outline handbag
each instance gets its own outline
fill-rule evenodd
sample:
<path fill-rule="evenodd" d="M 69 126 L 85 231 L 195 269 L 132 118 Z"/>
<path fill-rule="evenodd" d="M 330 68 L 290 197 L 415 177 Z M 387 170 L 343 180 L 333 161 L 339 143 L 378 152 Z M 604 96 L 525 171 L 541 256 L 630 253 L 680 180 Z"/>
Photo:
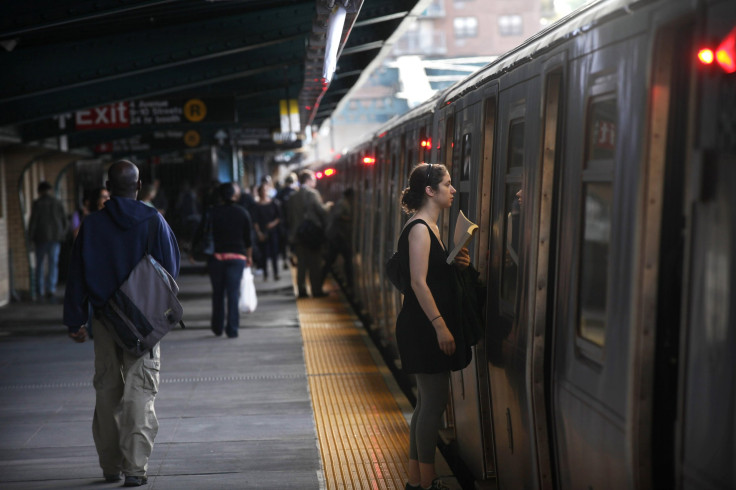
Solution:
<path fill-rule="evenodd" d="M 257 298 L 254 281 L 254 277 L 250 267 L 245 267 L 241 278 L 240 291 L 240 297 L 238 303 L 238 308 L 241 313 L 250 313 L 256 310 L 257 304 Z"/>
<path fill-rule="evenodd" d="M 137 357 L 151 351 L 161 338 L 169 332 L 177 324 L 184 328 L 182 307 L 176 296 L 179 290 L 177 283 L 173 278 L 150 254 L 153 245 L 155 230 L 154 217 L 148 221 L 148 239 L 146 249 L 143 257 L 132 270 L 127 278 L 105 303 L 102 307 L 96 310 L 97 315 L 110 324 L 114 339 L 121 348 Z"/>
<path fill-rule="evenodd" d="M 404 294 L 407 288 L 406 280 L 403 280 L 398 250 L 389 258 L 385 266 L 385 272 L 387 277 L 394 287 Z"/>
<path fill-rule="evenodd" d="M 206 212 L 203 218 L 202 223 L 194 238 L 192 245 L 192 257 L 197 261 L 202 262 L 206 261 L 214 254 L 215 250 L 214 240 L 212 226 L 212 219 L 210 213 Z"/>

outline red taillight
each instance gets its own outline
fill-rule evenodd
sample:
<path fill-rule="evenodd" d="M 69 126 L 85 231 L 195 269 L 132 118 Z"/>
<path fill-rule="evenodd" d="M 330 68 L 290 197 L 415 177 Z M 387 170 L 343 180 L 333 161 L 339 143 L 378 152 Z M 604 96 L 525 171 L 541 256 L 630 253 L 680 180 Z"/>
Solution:
<path fill-rule="evenodd" d="M 324 176 L 323 172 L 319 171 L 315 174 L 316 179 L 322 179 Z"/>
<path fill-rule="evenodd" d="M 712 50 L 707 48 L 705 49 L 701 49 L 698 53 L 698 59 L 704 64 L 712 64 L 715 58 L 714 54 Z"/>
<path fill-rule="evenodd" d="M 431 148 L 431 139 L 425 139 L 427 140 L 422 140 L 420 144 L 422 148 L 432 149 Z"/>
<path fill-rule="evenodd" d="M 336 170 L 332 168 L 329 168 L 324 170 L 324 175 L 325 177 L 329 177 L 335 174 L 336 172 Z"/>
<path fill-rule="evenodd" d="M 716 49 L 715 52 L 709 48 L 704 48 L 699 50 L 697 55 L 700 62 L 705 65 L 712 65 L 715 60 L 724 72 L 731 74 L 736 72 L 736 27 L 729 32 Z"/>
<path fill-rule="evenodd" d="M 368 156 L 367 156 L 363 158 L 363 164 L 367 165 L 371 165 L 375 164 L 376 159 Z"/>
<path fill-rule="evenodd" d="M 716 50 L 715 58 L 718 63 L 726 73 L 732 73 L 736 72 L 736 29 L 735 27 L 721 43 Z"/>

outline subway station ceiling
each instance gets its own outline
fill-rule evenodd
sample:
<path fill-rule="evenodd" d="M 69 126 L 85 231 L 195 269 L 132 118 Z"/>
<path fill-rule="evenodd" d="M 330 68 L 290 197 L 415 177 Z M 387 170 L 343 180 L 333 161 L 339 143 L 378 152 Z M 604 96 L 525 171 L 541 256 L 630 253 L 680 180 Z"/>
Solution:
<path fill-rule="evenodd" d="M 137 148 L 191 148 L 228 141 L 244 149 L 269 151 L 300 146 L 300 140 L 284 133 L 276 143 L 272 134 L 282 132 L 282 123 L 290 118 L 292 131 L 297 126 L 302 138 L 307 125 L 317 125 L 329 117 L 408 16 L 417 14 L 424 0 L 3 0 L 0 21 L 0 128 L 27 144 L 62 136 L 70 148 L 96 152 L 132 152 Z M 322 79 L 329 25 L 339 5 L 347 12 L 339 40 L 337 65 L 330 84 Z M 292 100 L 291 117 L 282 118 L 280 107 Z"/>

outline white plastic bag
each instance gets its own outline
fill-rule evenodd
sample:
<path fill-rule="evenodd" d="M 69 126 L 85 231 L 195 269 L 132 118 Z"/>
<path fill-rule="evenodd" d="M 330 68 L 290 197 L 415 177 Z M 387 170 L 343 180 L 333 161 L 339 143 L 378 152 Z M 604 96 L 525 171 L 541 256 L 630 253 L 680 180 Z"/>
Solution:
<path fill-rule="evenodd" d="M 241 313 L 249 313 L 255 311 L 257 304 L 257 298 L 254 281 L 254 277 L 250 267 L 245 267 L 242 275 L 240 289 L 240 297 L 238 306 Z"/>

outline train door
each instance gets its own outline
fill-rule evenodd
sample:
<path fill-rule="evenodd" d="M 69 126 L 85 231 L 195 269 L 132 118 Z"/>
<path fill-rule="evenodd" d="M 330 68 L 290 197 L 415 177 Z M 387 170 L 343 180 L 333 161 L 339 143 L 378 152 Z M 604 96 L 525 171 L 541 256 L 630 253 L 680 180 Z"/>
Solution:
<path fill-rule="evenodd" d="M 373 260 L 374 282 L 373 286 L 376 300 L 376 312 L 381 312 L 376 318 L 380 332 L 382 346 L 386 346 L 393 337 L 393 320 L 388 314 L 388 303 L 387 299 L 388 289 L 392 285 L 386 279 L 383 266 L 386 260 L 386 250 L 392 250 L 392 245 L 387 244 L 388 230 L 387 224 L 390 223 L 393 198 L 389 184 L 391 167 L 389 146 L 387 141 L 379 140 L 376 145 L 376 183 L 377 187 L 374 232 L 374 251 Z"/>
<path fill-rule="evenodd" d="M 358 267 L 358 280 L 360 281 L 361 303 L 365 309 L 369 308 L 368 267 L 370 252 L 367 241 L 369 235 L 371 201 L 370 170 L 370 159 L 372 158 L 367 151 L 363 150 L 358 153 L 358 158 L 355 166 L 359 174 L 359 183 L 360 209 L 367 210 L 367 212 L 359 213 L 356 231 L 356 235 L 359 253 L 356 257 L 356 264 Z"/>
<path fill-rule="evenodd" d="M 488 386 L 484 352 L 482 346 L 475 346 L 473 350 L 473 357 L 469 365 L 463 370 L 451 373 L 451 400 L 453 429 L 458 452 L 477 480 L 484 480 L 492 471 L 493 465 L 489 405 L 482 403 L 488 400 Z M 454 232 L 455 218 L 460 210 L 473 222 L 478 222 L 480 215 L 480 201 L 481 190 L 479 186 L 484 171 L 481 151 L 484 150 L 482 125 L 483 121 L 483 104 L 478 101 L 456 112 L 453 118 L 451 115 L 444 133 L 455 136 L 444 144 L 456 141 L 458 160 L 449 165 L 453 184 L 457 191 L 456 198 L 447 220 L 449 227 L 447 246 L 453 248 L 456 244 L 451 242 Z M 477 236 L 469 245 L 471 257 L 474 264 L 478 264 L 479 251 L 483 245 Z"/>
<path fill-rule="evenodd" d="M 631 426 L 630 407 L 638 401 L 632 394 L 633 378 L 648 373 L 635 371 L 634 335 L 635 295 L 638 246 L 636 225 L 640 220 L 639 209 L 644 116 L 647 103 L 647 56 L 631 56 L 646 51 L 649 39 L 643 35 L 630 37 L 575 58 L 569 63 L 571 87 L 566 93 L 565 109 L 566 119 L 564 166 L 560 173 L 555 295 L 552 314 L 554 323 L 554 353 L 551 363 L 551 422 L 559 488 L 584 488 L 607 489 L 629 488 L 632 483 Z"/>
<path fill-rule="evenodd" d="M 518 84 L 509 79 L 507 86 L 499 91 L 497 117 L 494 123 L 497 134 L 492 185 L 489 251 L 488 285 L 485 350 L 489 375 L 498 485 L 500 489 L 537 488 L 537 479 L 534 422 L 529 384 L 528 344 L 531 340 L 530 333 L 528 272 L 533 265 L 529 263 L 532 225 L 535 211 L 533 192 L 539 150 L 540 78 L 519 73 Z"/>

